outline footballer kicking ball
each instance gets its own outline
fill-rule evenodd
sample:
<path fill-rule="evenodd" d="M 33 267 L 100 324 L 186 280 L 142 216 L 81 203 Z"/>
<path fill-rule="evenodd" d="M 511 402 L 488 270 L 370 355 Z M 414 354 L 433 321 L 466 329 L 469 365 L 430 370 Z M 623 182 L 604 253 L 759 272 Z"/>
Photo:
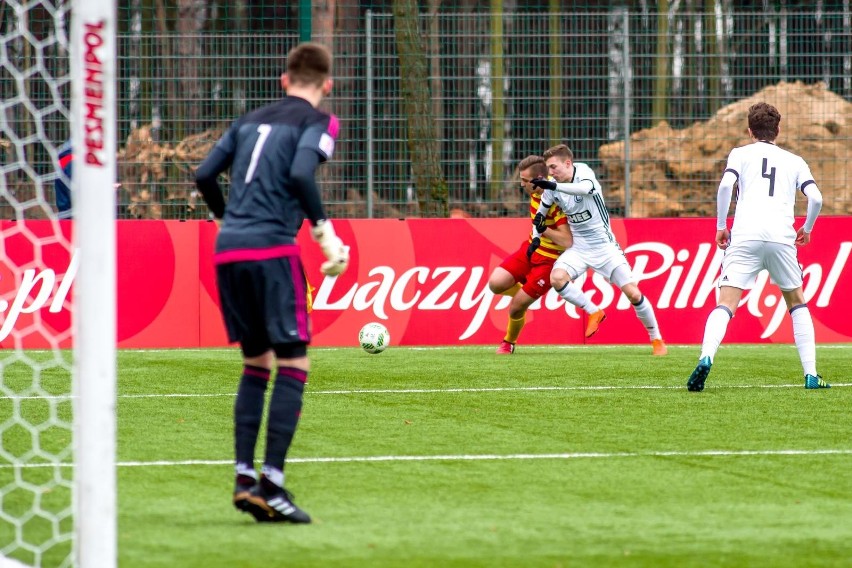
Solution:
<path fill-rule="evenodd" d="M 385 326 L 376 322 L 371 322 L 362 327 L 359 333 L 359 342 L 362 349 L 368 353 L 373 354 L 377 354 L 382 352 L 386 349 L 390 342 L 390 336 L 389 332 Z"/>

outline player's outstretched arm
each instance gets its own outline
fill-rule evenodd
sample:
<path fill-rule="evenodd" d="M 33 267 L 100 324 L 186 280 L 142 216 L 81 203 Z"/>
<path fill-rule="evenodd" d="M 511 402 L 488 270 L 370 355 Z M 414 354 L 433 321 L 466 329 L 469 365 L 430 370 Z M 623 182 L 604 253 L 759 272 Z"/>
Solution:
<path fill-rule="evenodd" d="M 296 197 L 309 220 L 313 226 L 311 230 L 313 239 L 318 243 L 327 260 L 321 266 L 321 270 L 325 275 L 336 276 L 342 274 L 348 266 L 349 258 L 349 249 L 336 234 L 331 221 L 326 218 L 318 187 L 315 179 L 316 169 L 322 157 L 312 148 L 302 148 L 295 154 L 290 173 L 290 177 L 293 184 Z"/>
<path fill-rule="evenodd" d="M 803 184 L 802 191 L 808 199 L 807 214 L 804 225 L 797 231 L 796 245 L 803 246 L 810 242 L 810 236 L 817 218 L 821 209 L 823 201 L 822 194 L 814 182 Z"/>
<path fill-rule="evenodd" d="M 316 170 L 321 162 L 321 157 L 316 151 L 310 148 L 301 148 L 295 154 L 289 174 L 294 187 L 295 196 L 306 216 L 314 226 L 321 220 L 326 219 L 319 188 L 316 182 Z"/>
<path fill-rule="evenodd" d="M 595 184 L 590 180 L 582 180 L 576 183 L 560 183 L 542 178 L 538 178 L 531 181 L 532 184 L 538 188 L 548 191 L 579 196 L 594 194 L 596 190 Z"/>
<path fill-rule="evenodd" d="M 594 195 L 597 190 L 594 184 L 591 180 L 582 180 L 575 183 L 558 183 L 554 191 L 561 193 L 577 196 Z"/>
<path fill-rule="evenodd" d="M 727 227 L 727 216 L 730 205 L 734 184 L 737 180 L 736 174 L 731 170 L 726 170 L 721 180 L 717 193 L 717 221 L 715 242 L 719 248 L 723 250 L 727 248 L 730 242 L 730 233 Z"/>

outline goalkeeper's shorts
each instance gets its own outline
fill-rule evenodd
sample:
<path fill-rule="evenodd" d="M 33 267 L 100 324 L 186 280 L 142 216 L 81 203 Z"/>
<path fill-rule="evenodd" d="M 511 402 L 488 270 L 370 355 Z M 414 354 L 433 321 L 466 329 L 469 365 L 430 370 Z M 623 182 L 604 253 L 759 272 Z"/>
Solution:
<path fill-rule="evenodd" d="M 310 291 L 299 255 L 293 255 L 270 259 L 218 264 L 216 268 L 222 314 L 230 341 L 253 346 L 252 352 L 264 347 L 268 349 L 276 345 L 296 343 L 310 343 L 311 335 L 308 313 L 309 309 Z"/>

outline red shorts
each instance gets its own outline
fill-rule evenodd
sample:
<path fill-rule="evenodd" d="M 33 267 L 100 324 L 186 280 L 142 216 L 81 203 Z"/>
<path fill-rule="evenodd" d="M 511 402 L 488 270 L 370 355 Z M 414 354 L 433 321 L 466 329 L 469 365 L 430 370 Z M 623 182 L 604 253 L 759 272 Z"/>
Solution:
<path fill-rule="evenodd" d="M 541 298 L 550 288 L 550 273 L 556 259 L 551 258 L 535 253 L 528 259 L 526 253 L 529 243 L 525 240 L 519 249 L 503 261 L 500 266 L 511 274 L 517 282 L 522 283 L 522 290 L 532 298 Z"/>

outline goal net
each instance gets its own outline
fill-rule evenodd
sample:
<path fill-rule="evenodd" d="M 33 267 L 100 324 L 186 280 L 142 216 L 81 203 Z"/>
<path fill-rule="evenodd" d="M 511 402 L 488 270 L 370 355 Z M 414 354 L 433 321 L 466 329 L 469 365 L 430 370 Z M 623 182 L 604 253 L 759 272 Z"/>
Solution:
<path fill-rule="evenodd" d="M 117 565 L 115 455 L 115 194 L 115 3 L 92 0 L 3 0 L 0 10 L 0 253 L 4 259 L 0 266 L 0 568 L 11 566 L 113 568 Z M 55 188 L 70 187 L 70 210 Z"/>

